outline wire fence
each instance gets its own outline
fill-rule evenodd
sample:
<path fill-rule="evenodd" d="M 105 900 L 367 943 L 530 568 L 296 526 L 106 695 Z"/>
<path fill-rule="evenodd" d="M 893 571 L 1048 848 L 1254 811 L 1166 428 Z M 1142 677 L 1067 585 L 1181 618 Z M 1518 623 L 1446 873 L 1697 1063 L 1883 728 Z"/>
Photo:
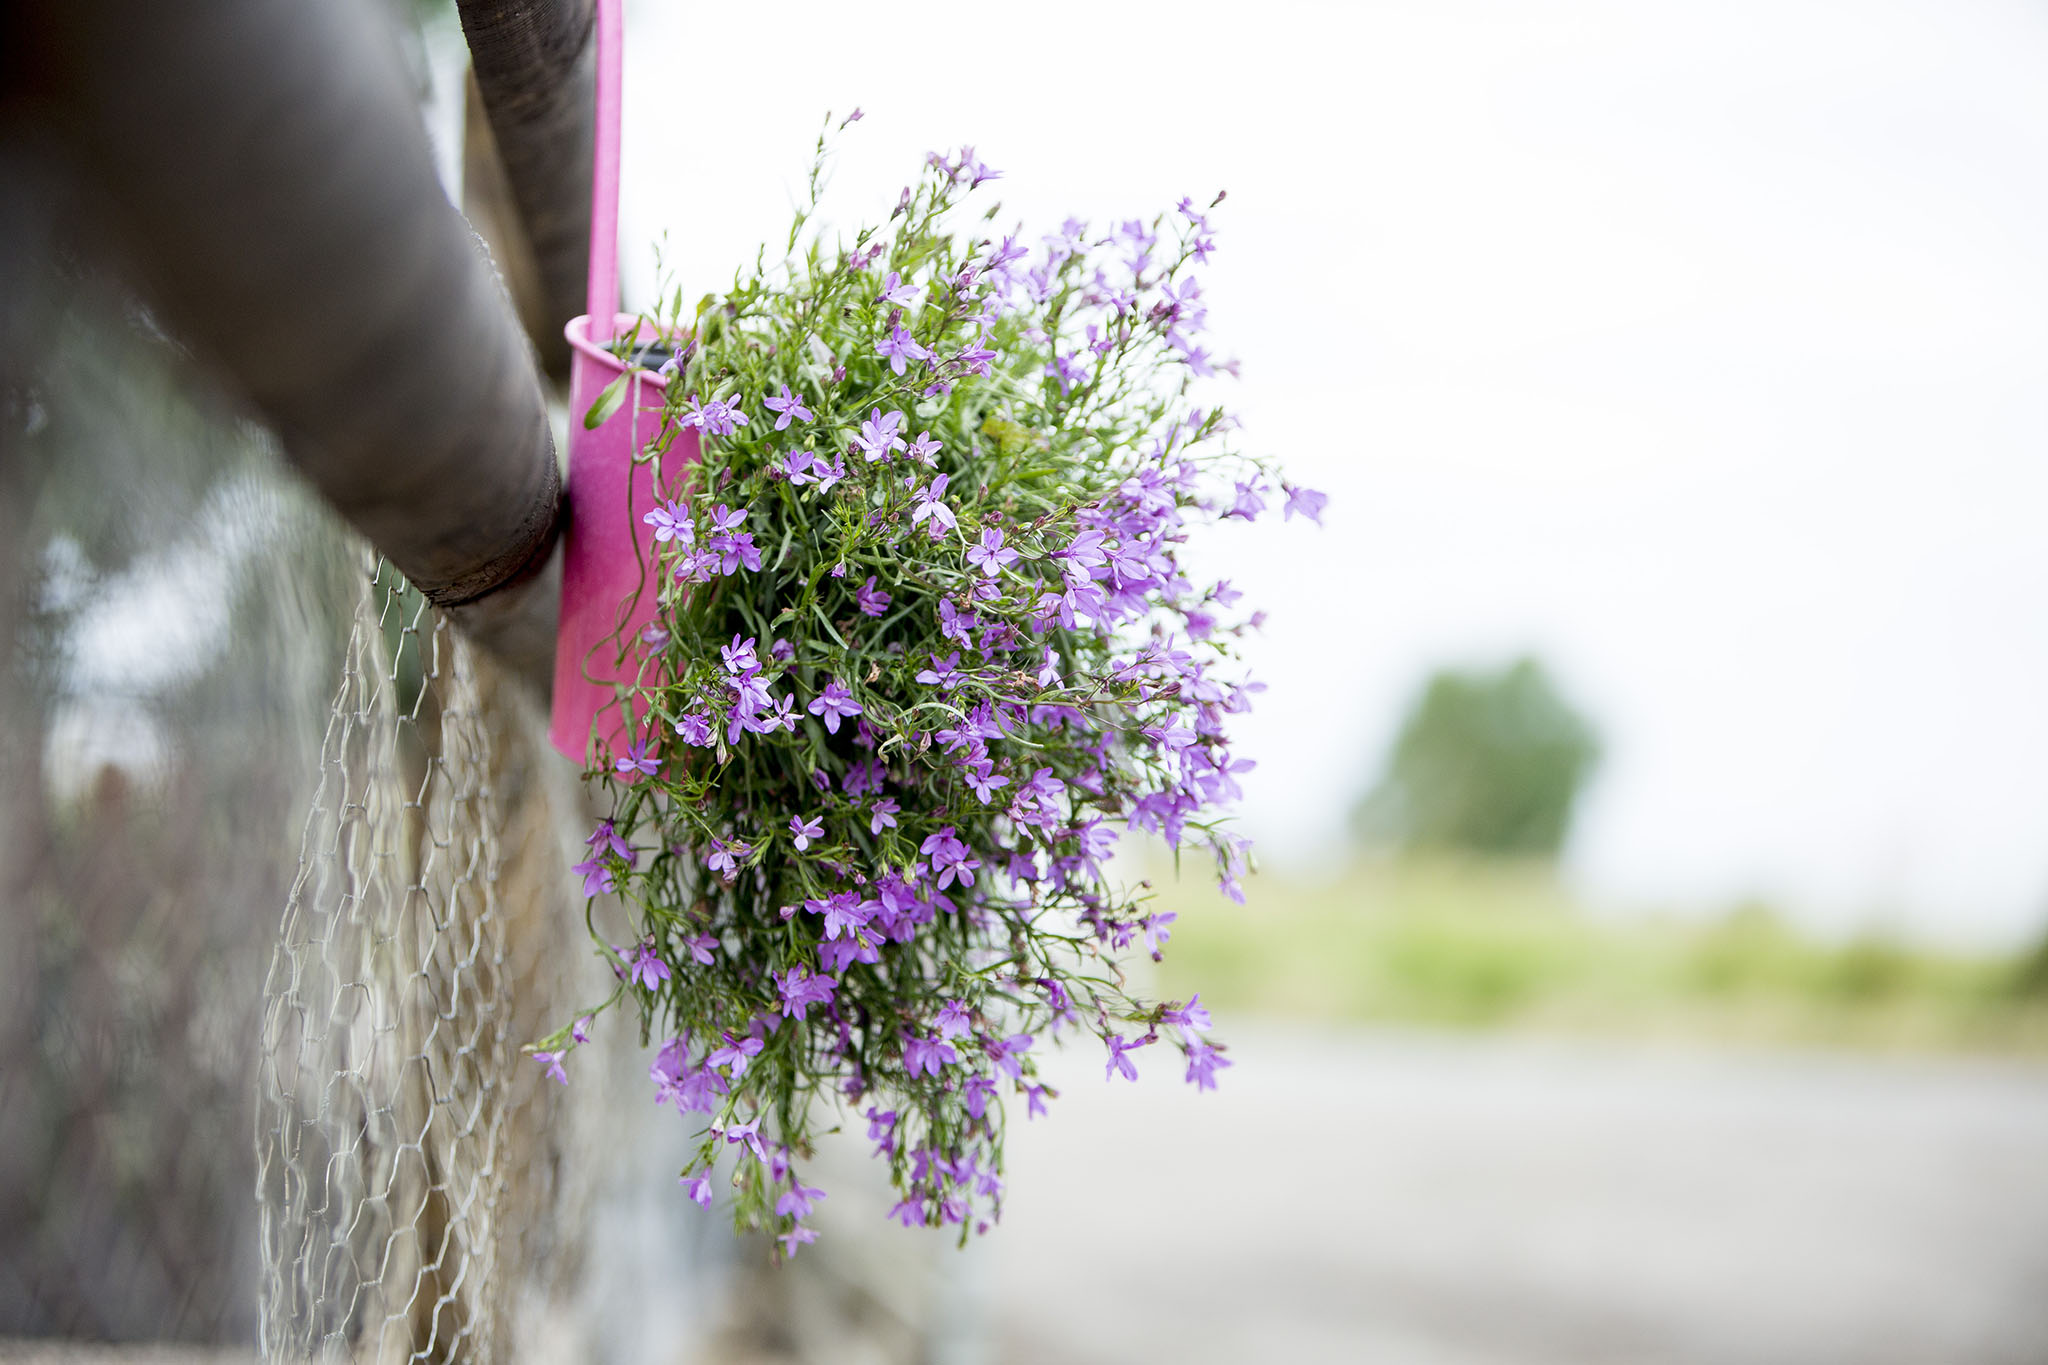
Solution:
<path fill-rule="evenodd" d="M 535 1106 L 538 1071 L 518 1051 L 556 1007 L 567 884 L 544 781 L 535 780 L 524 705 L 489 663 L 386 569 L 368 573 L 322 750 L 320 777 L 265 991 L 256 1130 L 264 1276 L 260 1337 L 271 1360 L 440 1361 L 503 1359 L 510 1285 L 542 1268 L 536 1233 L 567 1226 L 543 1151 L 549 1127 Z"/>

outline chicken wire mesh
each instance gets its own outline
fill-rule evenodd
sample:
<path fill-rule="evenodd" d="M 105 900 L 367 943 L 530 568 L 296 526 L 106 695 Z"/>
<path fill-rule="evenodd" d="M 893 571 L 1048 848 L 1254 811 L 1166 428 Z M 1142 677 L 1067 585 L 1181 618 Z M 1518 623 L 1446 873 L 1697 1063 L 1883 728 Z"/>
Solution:
<path fill-rule="evenodd" d="M 367 572 L 322 750 L 319 779 L 265 989 L 256 1133 L 264 1270 L 259 1337 L 270 1360 L 452 1361 L 506 1359 L 508 1295 L 547 1259 L 538 1241 L 578 1220 L 551 1203 L 561 1194 L 531 1065 L 521 1066 L 520 1043 L 539 1034 L 559 995 L 552 970 L 564 957 L 565 879 L 544 780 L 534 773 L 528 709 L 507 678 L 381 565 Z"/>

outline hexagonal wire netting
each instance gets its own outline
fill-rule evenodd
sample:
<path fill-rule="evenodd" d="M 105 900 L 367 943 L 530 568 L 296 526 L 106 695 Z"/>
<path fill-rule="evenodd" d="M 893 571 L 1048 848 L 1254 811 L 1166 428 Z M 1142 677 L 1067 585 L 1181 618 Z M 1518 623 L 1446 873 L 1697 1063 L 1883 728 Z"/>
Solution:
<path fill-rule="evenodd" d="M 322 749 L 318 784 L 265 990 L 257 1122 L 263 1285 L 259 1331 L 267 1358 L 437 1361 L 498 1359 L 508 1301 L 504 1264 L 537 1227 L 547 1162 L 537 1159 L 541 1124 L 516 1118 L 537 1092 L 519 1051 L 553 1000 L 545 971 L 563 919 L 561 861 L 542 783 L 523 771 L 534 759 L 510 684 L 386 567 L 368 573 Z"/>

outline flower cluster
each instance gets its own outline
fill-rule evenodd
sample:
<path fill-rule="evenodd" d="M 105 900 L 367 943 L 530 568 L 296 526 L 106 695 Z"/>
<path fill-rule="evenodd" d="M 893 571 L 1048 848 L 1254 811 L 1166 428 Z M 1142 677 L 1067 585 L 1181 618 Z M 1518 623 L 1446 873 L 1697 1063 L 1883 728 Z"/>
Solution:
<path fill-rule="evenodd" d="M 901 1195 L 892 1215 L 906 1224 L 982 1230 L 1001 1212 L 1005 1107 L 1019 1098 L 1033 1117 L 1054 1097 L 1033 1059 L 1063 1031 L 1097 1035 L 1112 1079 L 1172 1048 L 1189 1082 L 1208 1089 L 1228 1062 L 1200 1002 L 1143 1002 L 1126 991 L 1119 955 L 1162 952 L 1174 919 L 1120 879 L 1112 855 L 1129 829 L 1213 858 L 1223 890 L 1240 898 L 1248 846 L 1217 821 L 1252 763 L 1231 753 L 1226 727 L 1260 689 L 1239 671 L 1241 642 L 1258 623 L 1229 583 L 1193 580 L 1180 553 L 1196 528 L 1273 511 L 1319 521 L 1324 499 L 1232 449 L 1228 415 L 1196 401 L 1200 381 L 1223 369 L 1204 345 L 1205 309 L 1193 270 L 1214 248 L 1206 211 L 1183 199 L 1175 213 L 1095 231 L 1072 219 L 1038 242 L 954 233 L 948 214 L 993 173 L 968 150 L 933 158 L 884 227 L 829 246 L 798 215 L 789 260 L 682 315 L 680 301 L 653 322 L 677 341 L 663 434 L 642 458 L 659 460 L 683 429 L 700 433 L 701 459 L 662 465 L 664 502 L 642 515 L 659 546 L 660 623 L 639 637 L 640 680 L 621 697 L 635 733 L 593 773 L 614 812 L 590 835 L 582 891 L 620 897 L 642 937 L 606 952 L 619 985 L 607 1005 L 631 1002 L 660 1043 L 652 1070 L 655 1099 L 702 1125 L 684 1187 L 708 1204 L 715 1162 L 731 1153 L 740 1221 L 774 1227 L 788 1252 L 816 1236 L 803 1220 L 823 1193 L 804 1184 L 796 1165 L 835 1105 L 860 1114 Z M 591 1024 L 587 1015 L 534 1053 L 554 1077 Z"/>

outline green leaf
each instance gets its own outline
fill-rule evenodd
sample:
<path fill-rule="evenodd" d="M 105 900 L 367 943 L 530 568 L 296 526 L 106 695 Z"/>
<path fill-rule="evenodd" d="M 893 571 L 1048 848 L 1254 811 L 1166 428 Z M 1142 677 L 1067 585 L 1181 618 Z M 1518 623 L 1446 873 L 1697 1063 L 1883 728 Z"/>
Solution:
<path fill-rule="evenodd" d="M 602 391 L 583 418 L 584 429 L 597 429 L 622 406 L 631 378 L 631 371 L 621 374 Z"/>

